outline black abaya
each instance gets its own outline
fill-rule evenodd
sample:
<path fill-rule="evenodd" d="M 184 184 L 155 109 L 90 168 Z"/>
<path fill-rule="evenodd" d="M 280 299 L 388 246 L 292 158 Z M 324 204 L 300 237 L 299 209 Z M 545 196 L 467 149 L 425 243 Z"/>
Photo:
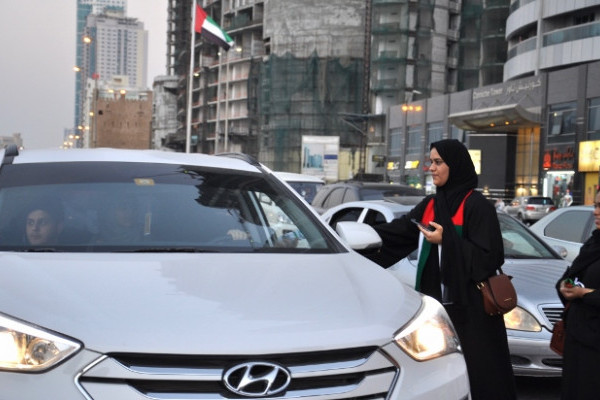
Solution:
<path fill-rule="evenodd" d="M 466 305 L 446 305 L 446 308 L 457 331 L 466 361 L 473 400 L 508 400 L 517 398 L 503 317 L 487 315 L 483 310 L 482 297 L 475 284 L 495 273 L 503 261 L 503 249 L 498 219 L 494 207 L 479 193 L 473 192 L 465 202 L 462 244 L 467 282 Z M 368 257 L 385 267 L 391 266 L 418 247 L 419 231 L 409 219 L 420 220 L 430 197 L 428 197 L 405 216 L 386 224 L 375 226 L 384 244 L 379 254 Z M 441 302 L 441 281 L 437 249 L 431 252 L 422 279 L 421 292 L 435 298 Z"/>
<path fill-rule="evenodd" d="M 516 391 L 503 316 L 488 316 L 483 309 L 482 296 L 475 285 L 495 273 L 504 262 L 503 241 L 495 208 L 482 194 L 474 190 L 477 186 L 477 177 L 473 163 L 466 147 L 456 140 L 446 139 L 431 144 L 431 148 L 436 150 L 442 159 L 439 168 L 448 167 L 448 178 L 437 187 L 436 194 L 423 200 L 407 215 L 391 222 L 375 227 L 382 239 L 383 244 L 379 253 L 368 258 L 385 267 L 391 266 L 418 247 L 420 231 L 409 220 L 421 221 L 429 203 L 433 198 L 433 220 L 442 226 L 441 259 L 438 255 L 438 245 L 426 243 L 425 264 L 419 266 L 417 274 L 417 290 L 434 298 L 443 303 L 456 329 L 463 351 L 469 375 L 472 400 L 511 400 L 516 398 Z M 460 211 L 464 198 L 464 213 Z"/>
<path fill-rule="evenodd" d="M 562 399 L 575 400 L 594 400 L 600 398 L 600 380 L 597 373 L 600 369 L 600 291 L 596 290 L 578 299 L 570 302 L 570 306 L 566 316 L 566 336 L 563 360 L 562 385 Z M 566 278 L 577 279 L 583 283 L 586 288 L 600 289 L 600 230 L 596 230 L 591 238 L 583 245 L 579 255 L 561 280 Z M 561 284 L 559 280 L 557 287 Z"/>

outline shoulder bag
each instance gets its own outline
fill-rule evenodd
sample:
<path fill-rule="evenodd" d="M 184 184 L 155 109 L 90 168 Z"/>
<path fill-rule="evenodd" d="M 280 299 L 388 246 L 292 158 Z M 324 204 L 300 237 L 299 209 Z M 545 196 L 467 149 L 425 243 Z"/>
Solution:
<path fill-rule="evenodd" d="M 507 313 L 516 307 L 517 303 L 517 293 L 511 281 L 512 277 L 503 273 L 499 267 L 500 274 L 489 277 L 488 279 L 477 284 L 478 289 L 481 291 L 483 300 L 484 309 L 487 314 L 492 315 L 501 315 Z"/>
<path fill-rule="evenodd" d="M 564 323 L 565 313 L 568 308 L 570 303 L 567 303 L 562 315 L 561 319 L 555 322 L 553 326 L 552 334 L 550 344 L 550 349 L 562 356 L 564 352 L 564 345 L 566 334 Z"/>

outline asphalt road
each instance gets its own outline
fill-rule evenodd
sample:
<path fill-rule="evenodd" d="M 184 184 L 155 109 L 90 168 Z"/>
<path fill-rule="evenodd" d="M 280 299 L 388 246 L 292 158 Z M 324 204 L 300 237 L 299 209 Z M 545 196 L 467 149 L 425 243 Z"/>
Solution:
<path fill-rule="evenodd" d="M 561 378 L 545 378 L 523 377 L 516 377 L 518 400 L 560 400 L 560 390 Z"/>

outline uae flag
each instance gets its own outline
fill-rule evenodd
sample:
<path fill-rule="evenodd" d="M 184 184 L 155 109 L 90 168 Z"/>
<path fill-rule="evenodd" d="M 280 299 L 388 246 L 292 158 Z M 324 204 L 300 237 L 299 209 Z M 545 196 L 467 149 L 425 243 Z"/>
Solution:
<path fill-rule="evenodd" d="M 199 5 L 196 6 L 195 27 L 195 31 L 208 41 L 222 47 L 226 50 L 230 49 L 234 42 L 224 30 L 209 16 L 206 13 Z"/>

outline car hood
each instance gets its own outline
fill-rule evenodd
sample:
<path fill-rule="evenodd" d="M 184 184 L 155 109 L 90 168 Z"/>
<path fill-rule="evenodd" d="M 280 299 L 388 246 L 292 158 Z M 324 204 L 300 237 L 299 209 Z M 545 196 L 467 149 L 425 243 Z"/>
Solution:
<path fill-rule="evenodd" d="M 79 340 L 89 349 L 101 352 L 155 352 L 177 354 L 234 354 L 313 350 L 318 349 L 381 345 L 390 341 L 394 333 L 411 319 L 420 307 L 421 301 L 417 293 L 405 287 L 379 267 L 354 252 L 342 254 L 130 254 L 0 253 L 0 313 L 16 318 Z"/>
<path fill-rule="evenodd" d="M 528 301 L 535 305 L 561 302 L 556 292 L 555 285 L 565 271 L 569 264 L 566 260 L 558 259 L 554 260 L 550 259 L 506 259 L 502 269 L 504 273 L 513 276 L 512 281 L 519 297 L 519 301 Z"/>

